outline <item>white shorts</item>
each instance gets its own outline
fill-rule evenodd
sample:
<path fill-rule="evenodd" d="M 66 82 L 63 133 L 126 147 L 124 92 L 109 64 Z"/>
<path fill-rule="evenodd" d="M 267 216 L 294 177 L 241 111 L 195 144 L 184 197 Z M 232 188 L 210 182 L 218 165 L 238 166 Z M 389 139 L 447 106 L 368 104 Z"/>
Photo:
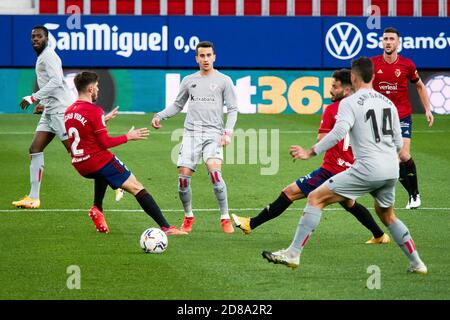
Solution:
<path fill-rule="evenodd" d="M 53 133 L 60 138 L 61 141 L 64 141 L 68 139 L 68 136 L 66 132 L 64 121 L 64 113 L 49 114 L 43 113 L 37 126 L 36 131 L 40 131 L 49 132 Z"/>
<path fill-rule="evenodd" d="M 213 135 L 198 135 L 185 134 L 183 137 L 182 143 L 180 147 L 178 160 L 176 165 L 179 167 L 186 167 L 194 171 L 196 170 L 196 166 L 203 160 L 205 163 L 210 159 L 218 159 L 223 161 L 223 147 L 220 146 L 221 135 L 217 134 Z"/>
<path fill-rule="evenodd" d="M 326 186 L 335 193 L 349 199 L 356 200 L 357 198 L 369 193 L 373 196 L 380 207 L 385 208 L 393 206 L 395 201 L 395 186 L 398 179 L 393 179 L 374 181 L 368 181 L 356 176 L 348 170 L 346 170 L 328 179 L 324 184 Z"/>

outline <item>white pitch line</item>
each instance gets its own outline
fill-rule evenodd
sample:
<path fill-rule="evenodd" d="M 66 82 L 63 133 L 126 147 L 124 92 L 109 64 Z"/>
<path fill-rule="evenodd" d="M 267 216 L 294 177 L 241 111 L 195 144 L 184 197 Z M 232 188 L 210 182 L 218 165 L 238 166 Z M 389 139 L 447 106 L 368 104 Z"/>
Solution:
<path fill-rule="evenodd" d="M 18 209 L 0 209 L 0 213 L 17 212 L 84 212 L 89 210 L 88 208 L 70 209 Z M 422 210 L 427 210 L 446 211 L 450 211 L 450 208 L 429 208 L 427 207 L 414 210 L 403 208 L 395 208 L 395 210 L 405 210 L 413 212 L 419 212 Z M 143 212 L 143 210 L 139 209 L 108 209 L 104 212 Z M 237 212 L 241 211 L 259 211 L 263 208 L 233 208 L 228 210 L 231 211 Z M 200 212 L 219 211 L 219 208 L 203 208 L 199 209 L 194 209 L 195 212 Z M 160 209 L 164 212 L 184 212 L 184 209 Z M 328 208 L 324 211 L 345 211 L 344 209 L 340 208 Z M 303 208 L 289 208 L 286 210 L 293 211 L 301 211 Z M 367 208 L 370 210 L 374 210 L 374 208 Z"/>
<path fill-rule="evenodd" d="M 266 130 L 270 133 L 270 130 L 279 130 L 279 134 L 316 134 L 318 130 L 280 130 L 276 128 L 258 128 L 261 130 Z M 428 134 L 439 133 L 450 133 L 450 130 L 416 130 L 412 133 L 420 133 Z M 36 132 L 0 132 L 0 135 L 32 135 Z M 149 135 L 170 135 L 174 132 L 170 131 L 151 131 Z M 117 135 L 124 134 L 124 132 L 117 132 L 113 131 L 108 134 Z M 246 129 L 242 129 L 243 131 L 248 130 Z M 177 130 L 180 128 L 176 129 Z M 248 128 L 251 129 L 253 128 Z"/>

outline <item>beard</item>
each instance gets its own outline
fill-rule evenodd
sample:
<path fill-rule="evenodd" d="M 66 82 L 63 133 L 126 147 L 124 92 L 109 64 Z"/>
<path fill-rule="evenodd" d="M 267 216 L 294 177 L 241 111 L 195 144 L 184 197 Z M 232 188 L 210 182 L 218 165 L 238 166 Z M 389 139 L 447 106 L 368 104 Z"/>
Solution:
<path fill-rule="evenodd" d="M 34 46 L 33 48 L 37 54 L 38 55 L 40 55 L 42 53 L 46 46 L 44 45 L 36 48 Z"/>
<path fill-rule="evenodd" d="M 343 94 L 337 94 L 333 96 L 332 95 L 331 100 L 333 102 L 335 102 L 342 99 L 343 98 Z"/>

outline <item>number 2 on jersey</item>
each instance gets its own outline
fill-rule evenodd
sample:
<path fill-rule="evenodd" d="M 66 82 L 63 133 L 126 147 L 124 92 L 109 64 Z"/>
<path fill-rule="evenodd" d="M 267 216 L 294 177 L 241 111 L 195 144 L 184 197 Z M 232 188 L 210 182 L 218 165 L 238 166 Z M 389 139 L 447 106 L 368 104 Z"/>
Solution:
<path fill-rule="evenodd" d="M 392 118 L 391 109 L 387 108 L 383 108 L 382 121 L 382 126 L 381 130 L 383 135 L 389 135 L 393 138 L 392 122 Z M 369 117 L 371 119 L 372 129 L 376 143 L 379 143 L 381 140 L 378 128 L 378 125 L 374 109 L 369 109 L 366 114 L 365 121 L 369 121 Z"/>
<path fill-rule="evenodd" d="M 68 131 L 68 133 L 69 137 L 73 138 L 73 142 L 71 145 L 71 149 L 72 153 L 74 156 L 78 156 L 83 155 L 84 151 L 84 149 L 77 149 L 79 142 L 80 142 L 80 138 L 78 130 L 74 127 L 70 127 Z"/>

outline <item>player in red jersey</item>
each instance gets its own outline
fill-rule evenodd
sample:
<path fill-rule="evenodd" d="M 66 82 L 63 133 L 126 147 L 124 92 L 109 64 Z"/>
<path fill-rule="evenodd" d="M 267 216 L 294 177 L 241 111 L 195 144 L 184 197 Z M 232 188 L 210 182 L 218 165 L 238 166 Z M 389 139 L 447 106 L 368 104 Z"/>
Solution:
<path fill-rule="evenodd" d="M 409 101 L 408 94 L 408 80 L 415 84 L 416 88 L 425 111 L 425 115 L 430 128 L 434 120 L 430 107 L 430 103 L 424 83 L 421 81 L 413 61 L 398 54 L 397 49 L 399 45 L 399 33 L 397 29 L 390 27 L 384 30 L 382 43 L 384 51 L 383 55 L 372 57 L 372 61 L 374 65 L 374 70 L 375 78 L 373 82 L 373 88 L 387 97 L 394 103 L 398 111 L 401 125 L 403 140 L 403 147 L 399 153 L 400 163 L 400 181 L 409 194 L 407 209 L 416 209 L 421 205 L 416 168 L 415 164 L 410 153 L 410 148 L 412 124 L 412 107 Z"/>
<path fill-rule="evenodd" d="M 260 225 L 270 220 L 275 218 L 285 211 L 294 201 L 305 198 L 314 190 L 324 183 L 327 179 L 345 170 L 353 164 L 354 159 L 350 145 L 348 135 L 347 137 L 325 153 L 324 159 L 320 168 L 300 178 L 283 189 L 280 195 L 276 200 L 261 211 L 257 216 L 250 218 L 242 217 L 232 214 L 233 221 L 245 234 L 249 234 L 254 229 Z M 335 126 L 340 100 L 348 96 L 352 93 L 351 75 L 350 70 L 344 69 L 333 72 L 332 81 L 331 94 L 333 103 L 326 108 L 322 116 L 322 119 L 318 133 L 318 142 L 328 133 Z M 375 221 L 370 213 L 365 207 L 353 200 L 349 200 L 340 204 L 352 214 L 368 229 L 372 232 L 373 237 L 365 243 L 373 244 L 381 244 L 390 242 L 389 236 L 382 231 Z M 291 154 L 297 150 L 298 146 L 291 146 Z"/>
<path fill-rule="evenodd" d="M 139 140 L 146 139 L 149 133 L 148 128 L 132 129 L 126 134 L 116 137 L 109 137 L 102 108 L 94 104 L 98 96 L 98 75 L 93 72 L 81 72 L 73 79 L 79 94 L 78 100 L 65 111 L 64 120 L 70 144 L 72 163 L 76 170 L 85 178 L 94 179 L 95 186 L 94 201 L 93 207 L 89 210 L 89 214 L 99 232 L 109 233 L 109 229 L 106 223 L 102 209 L 103 199 L 108 185 L 114 189 L 121 188 L 134 195 L 142 208 L 149 216 L 153 218 L 162 230 L 168 235 L 181 235 L 186 233 L 169 224 L 151 195 L 146 191 L 144 187 L 120 160 L 112 153 L 108 149 L 125 143 L 130 140 Z"/>

